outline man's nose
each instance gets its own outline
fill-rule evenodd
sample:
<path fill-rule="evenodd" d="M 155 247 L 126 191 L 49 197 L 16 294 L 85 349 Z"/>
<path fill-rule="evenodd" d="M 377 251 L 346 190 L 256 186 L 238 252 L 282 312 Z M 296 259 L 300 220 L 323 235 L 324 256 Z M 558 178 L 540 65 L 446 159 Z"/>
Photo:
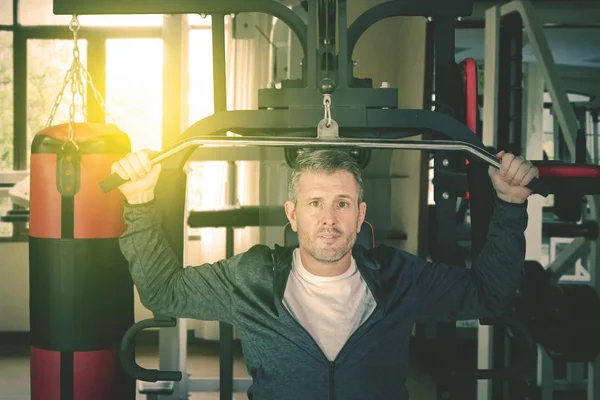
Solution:
<path fill-rule="evenodd" d="M 322 218 L 322 224 L 327 225 L 335 225 L 337 221 L 337 216 L 334 207 L 326 207 L 323 209 Z"/>

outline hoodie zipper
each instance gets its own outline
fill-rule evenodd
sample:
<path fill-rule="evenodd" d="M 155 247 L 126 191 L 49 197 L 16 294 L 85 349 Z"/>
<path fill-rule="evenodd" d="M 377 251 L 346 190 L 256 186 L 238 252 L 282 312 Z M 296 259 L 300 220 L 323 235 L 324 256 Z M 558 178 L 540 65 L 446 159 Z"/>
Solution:
<path fill-rule="evenodd" d="M 335 361 L 330 361 L 316 341 L 312 336 L 291 314 L 285 305 L 281 302 L 281 306 L 286 314 L 290 317 L 299 328 L 306 333 L 306 334 L 314 344 L 328 364 L 329 376 L 329 400 L 334 400 L 334 381 Z"/>
<path fill-rule="evenodd" d="M 304 326 L 301 325 L 292 315 L 283 302 L 283 297 L 284 292 L 282 298 L 278 299 L 279 305 L 290 318 L 301 330 L 305 332 L 310 339 L 321 354 L 328 364 L 329 376 L 329 400 L 334 400 L 335 388 L 335 383 L 334 379 L 335 373 L 335 364 L 342 352 L 357 334 L 363 326 L 367 325 L 374 317 L 379 308 L 379 304 L 375 301 L 376 305 L 375 307 L 369 316 L 350 336 L 344 344 L 333 361 L 330 361 L 316 341 Z M 365 283 L 374 298 L 374 292 L 368 283 L 366 281 Z M 276 265 L 276 261 L 273 252 L 271 255 L 274 267 Z M 371 328 L 369 328 L 363 335 Z"/>
<path fill-rule="evenodd" d="M 329 400 L 334 400 L 334 383 L 335 361 L 330 361 L 329 364 Z"/>
<path fill-rule="evenodd" d="M 329 369 L 329 400 L 334 400 L 335 386 L 335 364 L 344 349 L 351 341 L 356 335 L 360 328 L 365 325 L 371 320 L 374 315 L 377 309 L 377 305 L 371 314 L 364 323 L 355 330 L 344 344 L 338 353 L 334 361 L 328 361 Z M 362 334 L 366 334 L 367 330 Z M 317 344 L 317 347 L 321 348 Z M 313 338 L 314 343 L 316 343 Z M 321 349 L 322 354 L 324 354 Z"/>
<path fill-rule="evenodd" d="M 330 361 L 316 341 L 312 336 L 291 314 L 285 305 L 281 302 L 281 306 L 286 314 L 290 317 L 299 328 L 305 332 L 314 344 L 328 364 L 329 376 L 329 400 L 334 400 L 334 395 L 335 383 L 334 379 L 335 369 L 335 364 L 344 349 L 348 344 L 364 325 L 367 325 L 374 316 L 378 309 L 377 305 L 375 308 L 367 319 L 362 325 L 357 328 L 344 344 L 338 353 L 334 361 Z"/>

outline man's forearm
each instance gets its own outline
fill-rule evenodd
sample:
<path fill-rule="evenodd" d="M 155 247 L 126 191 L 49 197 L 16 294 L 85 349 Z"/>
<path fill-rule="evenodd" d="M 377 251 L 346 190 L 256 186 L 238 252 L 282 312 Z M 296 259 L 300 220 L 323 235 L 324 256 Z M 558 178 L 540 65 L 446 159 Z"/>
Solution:
<path fill-rule="evenodd" d="M 168 281 L 173 274 L 179 272 L 183 267 L 181 262 L 172 251 L 162 233 L 156 209 L 152 201 L 134 205 L 126 205 L 124 215 L 127 226 L 127 230 L 119 239 L 121 251 L 129 262 L 130 273 L 139 293 L 143 304 L 150 308 L 154 305 L 161 306 L 164 302 L 160 300 L 161 294 L 166 292 Z"/>
<path fill-rule="evenodd" d="M 234 287 L 233 272 L 243 253 L 226 260 L 222 260 L 211 264 L 207 263 L 197 266 L 184 267 L 164 236 L 156 207 L 152 202 L 139 205 L 126 205 L 124 214 L 128 229 L 119 239 L 121 250 L 129 262 L 131 275 L 140 295 L 141 302 L 152 311 L 166 315 L 185 318 L 194 318 L 204 320 L 218 320 L 231 323 L 232 319 L 230 297 Z"/>
<path fill-rule="evenodd" d="M 526 203 L 516 204 L 497 199 L 495 204 L 494 211 L 486 242 L 476 260 L 473 266 L 475 274 L 481 278 L 488 302 L 496 308 L 502 308 L 512 298 L 521 276 L 525 253 L 525 239 L 524 232 L 527 226 L 528 219 Z"/>

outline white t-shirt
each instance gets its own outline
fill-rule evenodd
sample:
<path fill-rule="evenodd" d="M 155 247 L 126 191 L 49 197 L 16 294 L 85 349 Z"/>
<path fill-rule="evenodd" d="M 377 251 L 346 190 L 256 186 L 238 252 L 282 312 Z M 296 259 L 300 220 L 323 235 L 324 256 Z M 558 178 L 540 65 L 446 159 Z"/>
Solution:
<path fill-rule="evenodd" d="M 376 302 L 356 266 L 356 262 L 353 257 L 350 268 L 341 275 L 333 277 L 324 277 L 313 275 L 305 269 L 301 262 L 299 249 L 294 249 L 292 267 L 284 295 L 283 303 L 291 314 L 310 334 L 330 361 L 333 361 L 343 346 L 352 334 L 370 315 L 376 306 Z"/>

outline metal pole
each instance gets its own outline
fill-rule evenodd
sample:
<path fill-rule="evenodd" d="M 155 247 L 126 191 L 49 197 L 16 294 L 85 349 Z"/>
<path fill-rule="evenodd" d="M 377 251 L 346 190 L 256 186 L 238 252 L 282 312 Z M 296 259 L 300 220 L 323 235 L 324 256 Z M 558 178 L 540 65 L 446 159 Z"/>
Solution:
<path fill-rule="evenodd" d="M 338 25 L 339 47 L 338 68 L 339 74 L 337 83 L 338 87 L 349 87 L 351 79 L 351 73 L 354 69 L 351 67 L 352 59 L 352 55 L 349 51 L 348 46 L 347 8 L 347 0 L 339 0 L 338 5 L 338 19 L 337 17 Z"/>
<path fill-rule="evenodd" d="M 224 14 L 212 14 L 212 21 L 213 72 L 214 88 L 214 113 L 227 111 L 226 72 L 225 35 Z M 233 327 L 229 324 L 220 321 L 219 326 L 220 376 L 220 400 L 231 400 L 233 395 L 233 355 L 232 351 L 233 333 Z M 232 228 L 227 228 L 227 258 L 232 256 L 233 239 Z"/>
<path fill-rule="evenodd" d="M 600 151 L 599 146 L 598 130 L 599 118 L 599 111 L 597 108 L 592 110 L 591 111 L 592 126 L 593 138 L 593 144 L 592 155 L 593 163 L 596 164 L 598 163 L 600 157 L 599 156 Z"/>
<path fill-rule="evenodd" d="M 482 142 L 489 146 L 498 147 L 497 131 L 498 123 L 498 103 L 500 66 L 499 62 L 500 48 L 500 7 L 494 6 L 486 10 L 485 15 L 485 64 L 484 89 L 483 126 Z M 494 332 L 491 326 L 478 324 L 478 356 L 477 365 L 479 369 L 491 369 L 493 362 L 493 348 Z M 487 400 L 491 399 L 492 380 L 477 380 L 477 400 Z"/>
<path fill-rule="evenodd" d="M 225 37 L 224 14 L 214 14 L 212 17 L 212 39 L 213 61 L 213 76 L 214 84 L 213 88 L 214 104 L 214 111 L 215 113 L 227 110 L 226 93 L 226 67 L 225 44 Z"/>
<path fill-rule="evenodd" d="M 456 95 L 455 30 L 455 22 L 453 17 L 441 17 L 434 20 L 434 59 L 435 81 L 435 111 L 447 114 L 456 118 L 460 118 L 456 111 L 461 107 Z M 434 184 L 434 191 L 436 223 L 436 240 L 435 249 L 432 253 L 433 261 L 455 264 L 457 260 L 457 249 L 455 223 L 457 199 L 455 195 L 444 191 L 438 184 Z M 437 399 L 451 400 L 456 399 L 456 388 L 452 377 L 456 362 L 456 324 L 452 322 L 436 323 L 436 339 L 438 373 L 437 388 Z M 436 151 L 434 162 L 434 182 L 440 183 L 445 172 L 455 171 L 461 159 L 454 154 L 442 151 Z"/>
<path fill-rule="evenodd" d="M 512 152 L 510 145 L 509 123 L 510 117 L 510 60 L 509 56 L 510 52 L 510 31 L 506 21 L 506 17 L 500 19 L 498 55 L 498 77 L 497 98 L 496 102 L 497 108 L 497 119 L 496 123 L 497 127 L 496 134 L 496 142 L 497 148 Z"/>
<path fill-rule="evenodd" d="M 310 0 L 308 3 L 308 15 L 306 57 L 303 61 L 303 69 L 305 72 L 304 76 L 306 77 L 306 86 L 310 88 L 317 88 L 317 70 L 318 66 L 317 57 L 317 41 L 316 32 L 318 24 L 317 17 L 317 9 L 316 0 Z"/>
<path fill-rule="evenodd" d="M 238 145 L 246 146 L 287 147 L 299 147 L 303 148 L 312 147 L 321 148 L 325 147 L 352 148 L 360 147 L 367 148 L 424 150 L 450 150 L 454 151 L 461 150 L 476 155 L 478 159 L 496 168 L 501 168 L 498 160 L 489 152 L 469 143 L 449 141 L 419 141 L 381 140 L 376 142 L 370 141 L 336 139 L 330 140 L 317 139 L 313 140 L 304 140 L 300 138 L 286 138 L 274 139 L 267 137 L 249 139 L 233 137 L 224 137 L 220 139 L 191 139 L 185 140 L 154 158 L 150 161 L 155 164 L 184 149 L 204 145 L 234 147 Z M 100 182 L 101 189 L 106 193 L 110 192 L 125 182 L 118 174 L 115 173 Z M 550 192 L 550 187 L 538 179 L 535 179 L 526 186 L 536 193 L 546 197 Z M 441 198 L 450 196 L 441 194 Z M 450 165 L 449 161 L 441 163 Z"/>
<path fill-rule="evenodd" d="M 509 50 L 509 91 L 509 122 L 508 120 L 509 149 L 515 154 L 521 154 L 522 144 L 522 126 L 523 104 L 523 93 L 522 82 L 523 78 L 522 67 L 523 57 L 522 53 L 523 43 L 523 26 L 519 14 L 514 14 L 505 17 L 509 38 L 508 42 Z"/>
<path fill-rule="evenodd" d="M 511 14 L 504 17 L 501 23 L 500 51 L 501 50 L 499 62 L 500 68 L 500 82 L 498 98 L 498 130 L 497 135 L 499 148 L 520 155 L 522 147 L 521 135 L 522 129 L 523 98 L 522 83 L 522 45 L 523 37 L 521 20 L 519 14 Z M 492 364 L 494 369 L 503 370 L 508 363 L 508 345 L 506 337 L 506 327 L 502 325 L 496 325 L 492 327 L 494 334 L 491 342 L 493 347 L 492 354 L 493 360 Z M 492 399 L 497 400 L 505 400 L 508 387 L 505 380 L 492 381 Z"/>
<path fill-rule="evenodd" d="M 498 159 L 492 154 L 469 143 L 457 141 L 435 140 L 416 141 L 412 140 L 366 139 L 329 139 L 282 137 L 213 137 L 199 137 L 182 141 L 151 159 L 152 164 L 157 164 L 187 148 L 200 146 L 215 147 L 235 147 L 239 146 L 274 147 L 317 147 L 364 148 L 389 149 L 424 150 L 457 151 L 463 151 L 475 156 L 482 161 L 496 168 L 501 167 Z"/>
<path fill-rule="evenodd" d="M 16 24 L 13 37 L 13 69 L 14 73 L 13 88 L 14 107 L 13 134 L 14 151 L 13 156 L 13 168 L 16 170 L 24 170 L 28 169 L 27 150 L 27 73 L 27 40 L 20 26 Z"/>

